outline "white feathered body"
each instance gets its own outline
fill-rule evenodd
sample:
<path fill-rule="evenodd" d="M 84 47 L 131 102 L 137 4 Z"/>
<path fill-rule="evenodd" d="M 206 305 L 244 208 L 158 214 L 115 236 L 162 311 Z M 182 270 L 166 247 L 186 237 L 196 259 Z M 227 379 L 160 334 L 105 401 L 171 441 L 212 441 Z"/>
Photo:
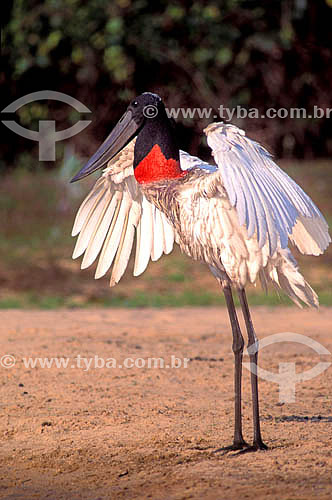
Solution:
<path fill-rule="evenodd" d="M 136 250 L 134 275 L 139 275 L 146 269 L 149 259 L 156 260 L 164 253 L 172 251 L 174 240 L 178 243 L 182 251 L 194 259 L 206 262 L 215 276 L 222 282 L 241 288 L 245 287 L 248 282 L 256 283 L 259 278 L 265 289 L 269 280 L 283 290 L 299 306 L 301 301 L 312 306 L 318 306 L 317 295 L 299 272 L 297 264 L 288 247 L 291 241 L 303 254 L 321 255 L 330 242 L 326 221 L 308 196 L 272 161 L 271 157 L 261 146 L 245 137 L 243 132 L 232 125 L 211 124 L 206 131 L 208 140 L 218 166 L 211 166 L 181 151 L 180 158 L 184 176 L 176 179 L 138 185 L 133 172 L 134 140 L 111 161 L 80 208 L 74 224 L 73 235 L 79 234 L 73 257 L 77 257 L 85 253 L 81 268 L 89 267 L 100 253 L 96 274 L 96 279 L 105 274 L 113 263 L 111 286 L 119 281 L 127 266 L 136 233 Z"/>

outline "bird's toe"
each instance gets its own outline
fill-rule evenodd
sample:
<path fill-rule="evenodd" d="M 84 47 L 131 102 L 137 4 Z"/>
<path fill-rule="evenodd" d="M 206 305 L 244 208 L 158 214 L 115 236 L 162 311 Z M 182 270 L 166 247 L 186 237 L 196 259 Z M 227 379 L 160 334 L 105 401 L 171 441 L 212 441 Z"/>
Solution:
<path fill-rule="evenodd" d="M 269 449 L 267 445 L 262 441 L 259 441 L 255 442 L 251 445 L 246 447 L 246 448 L 240 450 L 232 456 L 236 456 L 251 452 L 255 452 L 260 450 L 265 451 Z"/>
<path fill-rule="evenodd" d="M 219 453 L 220 453 L 223 455 L 233 451 L 243 451 L 251 446 L 243 440 L 243 441 L 238 442 L 234 442 L 233 444 L 223 447 L 213 451 L 214 454 Z"/>

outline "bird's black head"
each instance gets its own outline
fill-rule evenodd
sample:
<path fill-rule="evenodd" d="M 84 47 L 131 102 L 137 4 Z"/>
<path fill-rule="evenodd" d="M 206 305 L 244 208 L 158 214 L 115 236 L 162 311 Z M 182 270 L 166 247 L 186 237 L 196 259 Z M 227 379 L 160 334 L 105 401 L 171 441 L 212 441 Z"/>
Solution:
<path fill-rule="evenodd" d="M 127 111 L 131 111 L 133 120 L 135 121 L 140 128 L 146 123 L 146 120 L 152 120 L 155 118 L 165 115 L 165 108 L 162 100 L 159 95 L 149 92 L 145 92 L 139 96 L 134 99 L 128 106 Z"/>
<path fill-rule="evenodd" d="M 124 114 L 112 131 L 88 162 L 70 182 L 74 182 L 83 178 L 89 175 L 93 172 L 103 167 L 136 136 L 143 129 L 147 122 L 158 120 L 165 120 L 167 117 L 164 105 L 161 99 L 157 94 L 146 92 L 132 100 Z"/>

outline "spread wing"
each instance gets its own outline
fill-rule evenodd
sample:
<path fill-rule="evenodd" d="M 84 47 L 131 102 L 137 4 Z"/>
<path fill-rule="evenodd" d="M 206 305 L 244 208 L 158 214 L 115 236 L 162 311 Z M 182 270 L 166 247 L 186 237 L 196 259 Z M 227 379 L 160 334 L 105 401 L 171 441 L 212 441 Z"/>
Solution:
<path fill-rule="evenodd" d="M 113 264 L 110 285 L 116 285 L 126 270 L 133 246 L 136 232 L 136 249 L 134 271 L 135 277 L 144 272 L 150 259 L 154 261 L 159 259 L 163 253 L 167 254 L 172 251 L 175 237 L 174 231 L 164 214 L 148 201 L 142 193 L 133 173 L 133 160 L 135 139 L 110 162 L 78 210 L 71 235 L 78 237 L 73 254 L 74 259 L 84 254 L 81 268 L 87 268 L 99 257 L 95 278 L 103 277 Z"/>
<path fill-rule="evenodd" d="M 306 193 L 282 170 L 275 164 L 270 154 L 258 143 L 246 137 L 244 132 L 233 125 L 221 123 L 210 124 L 205 130 L 208 143 L 211 149 L 219 171 L 210 177 L 220 176 L 220 180 L 226 191 L 232 206 L 236 208 L 240 225 L 246 225 L 249 239 L 256 233 L 260 249 L 268 241 L 271 256 L 278 247 L 286 248 L 289 240 L 295 244 L 302 253 L 318 255 L 324 252 L 331 240 L 328 231 L 328 225 L 321 213 Z"/>

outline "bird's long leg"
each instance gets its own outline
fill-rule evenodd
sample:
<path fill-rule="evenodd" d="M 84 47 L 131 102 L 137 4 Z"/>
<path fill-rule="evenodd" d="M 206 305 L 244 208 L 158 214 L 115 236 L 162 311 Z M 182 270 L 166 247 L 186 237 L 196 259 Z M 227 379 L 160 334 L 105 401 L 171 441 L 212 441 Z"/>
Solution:
<path fill-rule="evenodd" d="M 232 347 L 235 360 L 234 385 L 235 393 L 235 419 L 234 438 L 233 445 L 232 445 L 217 451 L 222 451 L 241 450 L 249 445 L 244 441 L 242 433 L 242 422 L 241 399 L 242 366 L 243 351 L 244 345 L 244 340 L 241 331 L 234 304 L 231 288 L 229 285 L 222 285 L 224 295 L 226 300 L 233 336 L 233 342 Z"/>
<path fill-rule="evenodd" d="M 254 434 L 252 450 L 263 449 L 267 449 L 267 447 L 262 440 L 260 426 L 259 408 L 258 389 L 258 381 L 257 372 L 258 352 L 256 349 L 255 352 L 249 354 L 250 363 L 252 367 L 255 365 L 255 371 L 251 369 L 251 383 L 252 395 L 253 417 Z M 248 335 L 248 348 L 257 342 L 257 338 L 254 329 L 245 292 L 245 289 L 239 289 L 238 293 L 247 331 Z"/>

